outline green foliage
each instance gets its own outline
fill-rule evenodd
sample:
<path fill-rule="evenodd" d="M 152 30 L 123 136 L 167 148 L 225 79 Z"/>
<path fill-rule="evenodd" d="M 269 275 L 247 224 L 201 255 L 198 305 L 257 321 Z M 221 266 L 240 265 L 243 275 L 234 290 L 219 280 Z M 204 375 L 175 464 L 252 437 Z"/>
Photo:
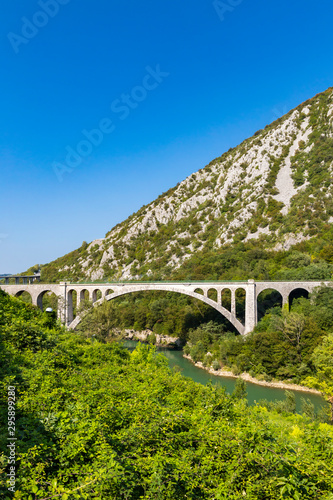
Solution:
<path fill-rule="evenodd" d="M 65 333 L 59 326 L 45 327 L 43 314 L 17 300 L 0 294 L 0 322 L 1 326 L 0 349 L 1 361 L 8 360 L 0 365 L 1 394 L 0 421 L 1 425 L 0 446 L 4 452 L 0 459 L 1 493 L 6 500 L 13 497 L 6 488 L 6 430 L 4 426 L 7 407 L 6 394 L 8 385 L 15 385 L 17 394 L 16 443 L 18 468 L 15 498 L 19 500 L 52 498 L 97 500 L 124 499 L 169 500 L 193 498 L 239 499 L 245 497 L 259 499 L 301 498 L 307 500 L 327 497 L 333 488 L 332 446 L 332 430 L 328 426 L 308 423 L 299 416 L 280 417 L 278 421 L 262 407 L 246 407 L 242 387 L 237 397 L 228 397 L 222 389 L 202 386 L 169 369 L 165 358 L 152 347 L 140 345 L 131 354 L 116 343 L 93 342 L 78 335 Z M 12 319 L 24 316 L 36 322 L 46 335 L 54 337 L 54 343 L 38 349 L 20 348 L 4 333 Z"/>
<path fill-rule="evenodd" d="M 238 377 L 236 383 L 235 388 L 232 394 L 232 397 L 236 399 L 245 399 L 247 398 L 246 383 L 241 377 Z"/>
<path fill-rule="evenodd" d="M 275 295 L 264 294 L 261 305 L 270 307 L 259 322 L 253 333 L 244 338 L 229 331 L 222 325 L 210 322 L 190 331 L 188 335 L 188 344 L 186 351 L 194 361 L 204 361 L 207 351 L 212 354 L 211 364 L 216 360 L 216 366 L 230 367 L 234 374 L 239 374 L 243 372 L 250 372 L 252 376 L 268 381 L 274 378 L 278 380 L 287 380 L 297 383 L 301 383 L 308 377 L 315 376 L 316 370 L 313 356 L 328 330 L 333 328 L 333 288 L 323 286 L 314 291 L 309 300 L 303 297 L 294 300 L 290 311 L 282 310 L 280 306 L 275 306 Z"/>

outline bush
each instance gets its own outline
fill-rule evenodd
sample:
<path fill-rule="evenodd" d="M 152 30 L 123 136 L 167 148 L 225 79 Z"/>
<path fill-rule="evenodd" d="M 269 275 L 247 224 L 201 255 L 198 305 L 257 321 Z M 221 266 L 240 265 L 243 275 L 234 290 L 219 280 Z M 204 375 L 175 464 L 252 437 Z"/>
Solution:
<path fill-rule="evenodd" d="M 217 371 L 218 370 L 220 369 L 220 364 L 218 360 L 214 360 L 212 363 L 212 368 Z"/>

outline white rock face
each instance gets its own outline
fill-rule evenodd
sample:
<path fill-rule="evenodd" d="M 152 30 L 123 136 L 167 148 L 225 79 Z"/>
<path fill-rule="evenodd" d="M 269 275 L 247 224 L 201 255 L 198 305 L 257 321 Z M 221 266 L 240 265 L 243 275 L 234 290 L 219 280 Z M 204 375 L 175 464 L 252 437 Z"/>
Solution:
<path fill-rule="evenodd" d="M 290 148 L 289 154 L 285 160 L 284 166 L 281 168 L 277 176 L 276 185 L 279 193 L 273 197 L 278 201 L 282 202 L 284 205 L 282 212 L 285 216 L 287 214 L 290 206 L 291 198 L 297 194 L 297 190 L 294 186 L 292 175 L 291 163 L 291 159 L 299 149 L 299 145 L 300 141 L 304 141 L 306 145 L 312 130 L 309 126 L 309 117 L 302 123 L 301 130 L 298 131 L 297 136 Z M 297 128 L 293 130 L 297 133 Z"/>

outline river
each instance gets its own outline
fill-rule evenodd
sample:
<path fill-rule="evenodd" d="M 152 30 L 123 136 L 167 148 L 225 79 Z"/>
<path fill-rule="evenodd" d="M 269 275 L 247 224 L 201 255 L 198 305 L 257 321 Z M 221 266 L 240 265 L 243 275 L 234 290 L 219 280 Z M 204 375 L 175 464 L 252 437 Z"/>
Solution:
<path fill-rule="evenodd" d="M 169 366 L 171 368 L 178 366 L 185 377 L 189 377 L 196 382 L 206 385 L 210 381 L 214 384 L 224 386 L 229 394 L 233 392 L 236 382 L 236 378 L 216 376 L 196 366 L 190 361 L 183 357 L 183 351 L 165 348 L 158 348 L 157 350 L 165 355 L 168 360 Z M 249 404 L 253 405 L 261 399 L 265 399 L 269 401 L 285 400 L 285 389 L 267 387 L 247 382 L 247 396 Z M 320 410 L 326 404 L 322 397 L 316 394 L 297 391 L 292 391 L 295 395 L 297 412 L 301 411 L 301 398 L 308 399 L 314 404 L 316 411 Z M 138 342 L 127 340 L 123 342 L 123 346 L 133 351 Z"/>

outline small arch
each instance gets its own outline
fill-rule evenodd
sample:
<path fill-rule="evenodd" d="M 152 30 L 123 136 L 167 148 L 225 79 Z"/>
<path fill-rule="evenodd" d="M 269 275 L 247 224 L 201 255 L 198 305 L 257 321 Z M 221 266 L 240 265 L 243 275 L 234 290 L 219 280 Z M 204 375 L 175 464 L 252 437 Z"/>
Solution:
<path fill-rule="evenodd" d="M 211 306 L 224 316 L 241 335 L 244 335 L 245 328 L 243 324 L 232 315 L 229 311 L 219 304 L 213 301 L 204 295 L 201 289 L 197 289 L 195 292 L 184 287 L 183 289 L 179 290 L 175 289 L 170 283 L 170 288 L 166 290 L 166 287 L 161 285 L 161 288 L 150 289 L 149 291 L 153 291 L 174 292 L 186 295 L 195 298 L 199 298 L 198 295 L 200 295 L 200 300 Z M 143 288 L 141 284 L 136 284 L 136 286 L 132 285 L 129 290 L 125 286 L 120 290 L 113 294 L 96 301 L 92 306 L 97 307 L 105 300 L 111 300 L 124 295 L 140 292 L 147 291 L 147 289 Z M 69 326 L 71 329 L 75 329 L 85 315 L 85 311 L 83 309 Z"/>
<path fill-rule="evenodd" d="M 105 291 L 104 297 L 105 297 L 114 293 L 114 290 L 110 289 L 109 289 Z"/>
<path fill-rule="evenodd" d="M 282 307 L 283 303 L 283 297 L 281 293 L 275 289 L 271 288 L 267 288 L 260 292 L 257 298 L 257 310 L 258 322 L 262 319 L 269 310 L 275 307 Z"/>
<path fill-rule="evenodd" d="M 75 289 L 71 289 L 67 291 L 67 296 L 68 322 L 69 322 L 73 321 L 77 315 L 77 297 L 78 295 L 76 290 Z"/>
<path fill-rule="evenodd" d="M 309 291 L 303 288 L 297 288 L 293 290 L 292 290 L 289 295 L 289 308 L 293 307 L 292 306 L 293 301 L 296 299 L 303 297 L 308 299 L 309 297 Z"/>
<path fill-rule="evenodd" d="M 198 288 L 194 290 L 194 293 L 201 294 L 199 295 L 204 295 L 204 293 L 202 289 Z"/>
<path fill-rule="evenodd" d="M 93 289 L 92 296 L 92 301 L 93 303 L 102 298 L 102 293 L 99 289 L 95 289 L 94 291 Z"/>
<path fill-rule="evenodd" d="M 29 292 L 23 290 L 18 292 L 15 295 L 15 297 L 19 298 L 21 300 L 25 303 L 33 304 L 32 303 L 32 298 Z"/>
<path fill-rule="evenodd" d="M 239 288 L 235 291 L 236 309 L 236 318 L 243 324 L 245 324 L 245 319 L 246 299 L 246 290 L 243 288 Z"/>
<path fill-rule="evenodd" d="M 208 298 L 216 302 L 218 302 L 218 293 L 216 289 L 210 288 L 212 289 L 209 289 L 207 294 Z"/>
<path fill-rule="evenodd" d="M 221 295 L 222 297 L 222 306 L 230 312 L 231 312 L 231 290 L 228 288 L 224 288 Z"/>
<path fill-rule="evenodd" d="M 90 300 L 90 298 L 89 291 L 86 289 L 84 289 L 80 291 L 79 299 L 79 303 L 83 302 L 81 301 L 86 301 Z"/>

